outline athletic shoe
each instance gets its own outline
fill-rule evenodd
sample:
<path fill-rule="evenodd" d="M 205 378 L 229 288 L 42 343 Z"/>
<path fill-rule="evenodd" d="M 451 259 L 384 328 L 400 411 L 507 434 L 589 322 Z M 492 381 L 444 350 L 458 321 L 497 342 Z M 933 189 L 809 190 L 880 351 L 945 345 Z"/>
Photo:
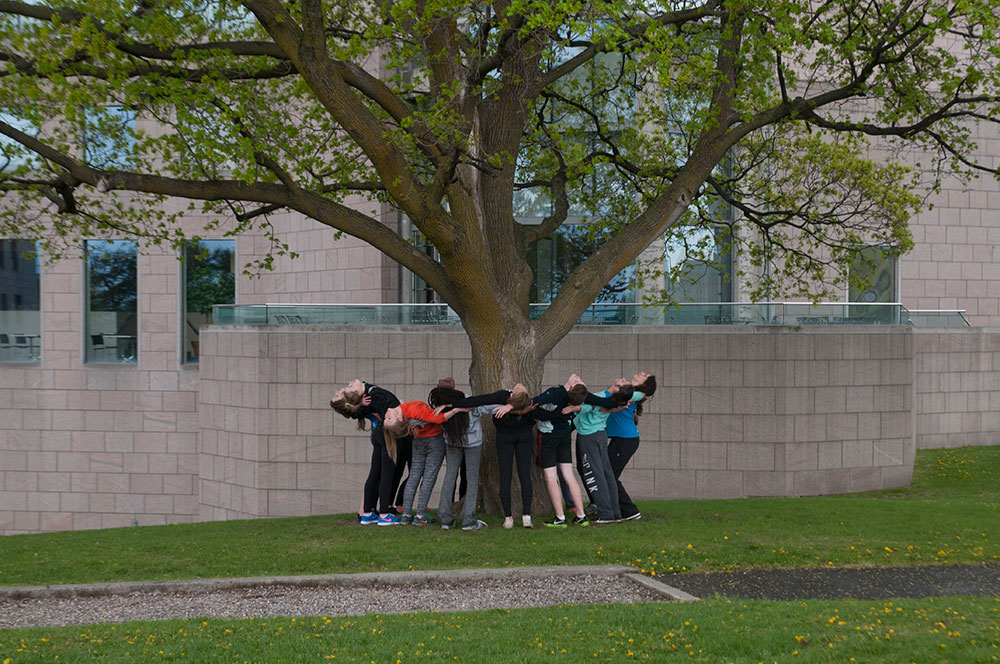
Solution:
<path fill-rule="evenodd" d="M 618 522 L 613 518 L 609 519 L 605 519 L 599 518 L 595 520 L 594 519 L 593 523 L 598 524 L 610 524 Z"/>
<path fill-rule="evenodd" d="M 393 515 L 388 513 L 383 515 L 379 516 L 378 521 L 378 526 L 389 526 L 400 525 L 400 519 Z"/>
<path fill-rule="evenodd" d="M 400 523 L 404 525 L 410 525 L 413 519 L 413 515 L 409 514 L 404 514 L 399 517 Z"/>
<path fill-rule="evenodd" d="M 442 523 L 440 527 L 444 530 L 449 530 L 453 527 L 453 523 L 451 524 L 446 524 Z"/>
<path fill-rule="evenodd" d="M 635 512 L 637 513 L 627 516 L 623 516 L 623 521 L 627 521 L 636 520 L 641 518 L 641 513 L 639 512 Z"/>
<path fill-rule="evenodd" d="M 527 528 L 531 528 L 533 527 L 530 515 L 523 515 L 522 517 L 522 521 L 523 527 Z"/>
<path fill-rule="evenodd" d="M 549 521 L 544 522 L 544 525 L 548 527 L 561 528 L 567 528 L 568 524 L 565 518 L 557 517 Z"/>
<path fill-rule="evenodd" d="M 584 516 L 579 516 L 575 517 L 573 523 L 578 526 L 585 527 L 590 525 L 590 520 L 586 514 L 582 515 Z"/>
<path fill-rule="evenodd" d="M 370 525 L 378 523 L 379 519 L 379 515 L 374 512 L 359 515 L 360 524 L 365 525 Z"/>
<path fill-rule="evenodd" d="M 423 526 L 430 525 L 437 522 L 435 518 L 424 515 L 417 515 L 412 518 L 412 525 L 417 526 Z"/>
<path fill-rule="evenodd" d="M 513 527 L 513 517 L 505 517 L 505 519 L 503 523 L 503 528 L 508 529 L 512 529 Z"/>
<path fill-rule="evenodd" d="M 489 525 L 485 521 L 481 520 L 477 520 L 475 524 L 461 527 L 463 531 L 472 531 L 487 527 Z"/>

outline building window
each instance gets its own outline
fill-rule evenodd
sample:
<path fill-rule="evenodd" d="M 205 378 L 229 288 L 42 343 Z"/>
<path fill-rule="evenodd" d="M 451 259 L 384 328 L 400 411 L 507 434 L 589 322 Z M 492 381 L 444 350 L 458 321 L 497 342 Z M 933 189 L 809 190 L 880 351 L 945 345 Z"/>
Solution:
<path fill-rule="evenodd" d="M 719 226 L 706 227 L 681 226 L 670 230 L 665 241 L 665 270 L 667 277 L 666 291 L 672 301 L 680 303 L 711 303 L 732 301 L 732 264 L 729 237 L 729 226 Z"/>
<path fill-rule="evenodd" d="M 896 272 L 896 259 L 889 254 L 886 247 L 873 246 L 862 249 L 851 265 L 848 298 L 849 302 L 868 303 L 887 303 L 898 302 Z"/>
<path fill-rule="evenodd" d="M 548 303 L 554 299 L 573 270 L 577 267 L 601 245 L 602 238 L 592 236 L 585 225 L 569 223 L 559 227 L 552 237 L 540 240 L 528 247 L 527 258 L 534 275 L 530 296 L 532 303 Z M 596 303 L 636 303 L 635 274 L 634 266 L 629 265 L 602 288 L 595 299 Z"/>
<path fill-rule="evenodd" d="M 0 362 L 38 362 L 41 355 L 40 266 L 36 242 L 20 239 L 0 239 L 0 309 Z"/>
<path fill-rule="evenodd" d="M 26 148 L 16 141 L 0 133 L 0 172 L 9 174 L 25 167 L 28 171 L 35 168 L 40 164 L 37 155 Z M 0 109 L 0 122 L 10 125 L 16 129 L 31 136 L 37 136 L 39 129 L 29 121 Z"/>
<path fill-rule="evenodd" d="M 434 290 L 422 278 L 413 273 L 412 280 L 410 298 L 409 302 L 424 304 L 441 302 L 440 298 Z M 412 233 L 412 237 L 411 241 L 416 249 L 426 254 L 433 260 L 438 261 L 439 257 L 437 250 L 426 238 L 426 237 L 415 228 Z"/>
<path fill-rule="evenodd" d="M 86 242 L 86 286 L 85 361 L 135 363 L 138 356 L 137 279 L 137 248 L 135 242 L 122 240 L 93 240 Z"/>
<path fill-rule="evenodd" d="M 235 243 L 231 240 L 205 240 L 186 246 L 184 253 L 183 300 L 184 304 L 182 342 L 182 355 L 185 363 L 197 363 L 199 356 L 199 331 L 201 326 L 212 323 L 212 306 L 216 304 L 233 304 L 235 300 Z"/>
<path fill-rule="evenodd" d="M 130 167 L 135 150 L 135 115 L 131 110 L 118 106 L 109 106 L 98 111 L 88 110 L 85 114 L 85 120 L 82 132 L 83 151 L 86 162 L 93 167 L 103 169 L 125 169 Z"/>

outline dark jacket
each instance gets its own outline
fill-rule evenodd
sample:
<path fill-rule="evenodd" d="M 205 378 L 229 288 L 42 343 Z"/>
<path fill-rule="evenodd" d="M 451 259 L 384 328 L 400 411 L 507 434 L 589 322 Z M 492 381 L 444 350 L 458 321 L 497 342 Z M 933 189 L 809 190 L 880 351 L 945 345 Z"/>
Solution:
<path fill-rule="evenodd" d="M 549 422 L 552 426 L 552 431 L 541 433 L 566 434 L 572 432 L 572 421 L 576 413 L 562 414 L 562 409 L 568 405 L 568 393 L 564 386 L 552 386 L 531 400 L 538 406 L 530 413 L 536 420 Z M 603 398 L 588 392 L 584 402 L 601 408 L 616 408 L 619 404 L 612 398 Z M 550 410 L 543 407 L 547 405 L 555 406 Z"/>

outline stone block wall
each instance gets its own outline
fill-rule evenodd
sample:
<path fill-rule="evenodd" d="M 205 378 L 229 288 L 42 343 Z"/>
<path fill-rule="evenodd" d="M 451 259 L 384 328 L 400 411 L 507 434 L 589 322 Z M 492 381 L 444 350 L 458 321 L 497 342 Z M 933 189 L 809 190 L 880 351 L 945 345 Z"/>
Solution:
<path fill-rule="evenodd" d="M 913 396 L 914 371 L 912 334 L 904 328 L 848 329 L 836 332 L 770 328 L 605 329 L 573 332 L 555 348 L 545 367 L 545 383 L 561 383 L 570 372 L 580 373 L 595 392 L 619 377 L 643 370 L 657 375 L 661 386 L 641 419 L 642 445 L 622 478 L 638 498 L 706 498 L 811 495 L 859 491 L 905 485 L 911 478 L 914 447 Z M 461 330 L 335 330 L 320 327 L 289 326 L 264 328 L 216 327 L 204 336 L 207 359 L 202 359 L 201 421 L 202 519 L 356 511 L 371 452 L 368 436 L 328 408 L 333 388 L 358 377 L 380 384 L 404 400 L 422 399 L 440 376 L 453 375 L 461 382 L 468 372 L 468 344 Z"/>
<path fill-rule="evenodd" d="M 917 448 L 944 448 L 974 445 L 1000 445 L 1000 332 L 975 328 L 931 331 L 915 330 L 917 373 L 916 389 L 917 409 Z"/>
<path fill-rule="evenodd" d="M 138 302 L 139 328 L 138 363 L 84 363 L 81 308 L 84 274 L 80 259 L 64 259 L 48 266 L 43 276 L 42 363 L 0 364 L 0 533 L 28 532 L 162 524 L 196 520 L 198 513 L 198 368 L 178 365 L 179 343 L 177 336 L 178 263 L 174 256 L 151 249 L 138 258 L 143 292 Z"/>
<path fill-rule="evenodd" d="M 150 336 L 141 346 L 138 365 L 81 365 L 77 351 L 60 345 L 61 326 L 73 327 L 72 312 L 46 314 L 43 365 L 0 365 L 0 534 L 206 520 L 356 511 L 372 450 L 366 434 L 328 408 L 331 391 L 355 377 L 374 380 L 405 400 L 422 399 L 440 376 L 452 375 L 466 392 L 470 351 L 465 335 L 457 329 L 290 326 L 219 326 L 204 330 L 200 369 L 165 365 L 165 344 Z M 908 328 L 638 327 L 579 329 L 553 350 L 544 368 L 544 383 L 556 384 L 575 371 L 596 391 L 641 369 L 658 375 L 660 387 L 639 424 L 643 442 L 622 479 L 639 499 L 809 495 L 867 490 L 906 484 L 911 478 L 914 448 L 1000 443 L 1000 332 L 987 330 L 921 331 Z M 150 299 L 141 317 L 144 334 L 173 324 L 156 320 L 158 304 Z M 64 286 L 72 291 L 78 273 L 66 269 Z M 56 281 L 48 281 L 45 295 L 57 298 Z"/>

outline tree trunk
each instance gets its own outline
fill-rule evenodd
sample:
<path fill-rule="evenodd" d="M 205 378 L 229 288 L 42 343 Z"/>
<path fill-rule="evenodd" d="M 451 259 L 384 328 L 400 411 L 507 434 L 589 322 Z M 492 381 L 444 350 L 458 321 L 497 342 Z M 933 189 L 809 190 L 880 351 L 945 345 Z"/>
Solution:
<path fill-rule="evenodd" d="M 507 321 L 506 325 L 479 329 L 474 325 L 465 325 L 472 347 L 472 362 L 470 368 L 470 381 L 476 394 L 488 393 L 500 389 L 510 389 L 518 382 L 524 384 L 532 395 L 539 393 L 546 351 L 538 347 L 530 321 Z M 487 513 L 501 513 L 499 470 L 494 425 L 484 423 L 484 445 L 480 476 L 479 498 Z M 541 469 L 537 463 L 537 449 L 533 440 L 531 471 L 533 490 L 531 513 L 540 516 L 551 508 Z M 511 488 L 511 504 L 514 517 L 522 513 L 519 480 L 515 465 Z"/>

